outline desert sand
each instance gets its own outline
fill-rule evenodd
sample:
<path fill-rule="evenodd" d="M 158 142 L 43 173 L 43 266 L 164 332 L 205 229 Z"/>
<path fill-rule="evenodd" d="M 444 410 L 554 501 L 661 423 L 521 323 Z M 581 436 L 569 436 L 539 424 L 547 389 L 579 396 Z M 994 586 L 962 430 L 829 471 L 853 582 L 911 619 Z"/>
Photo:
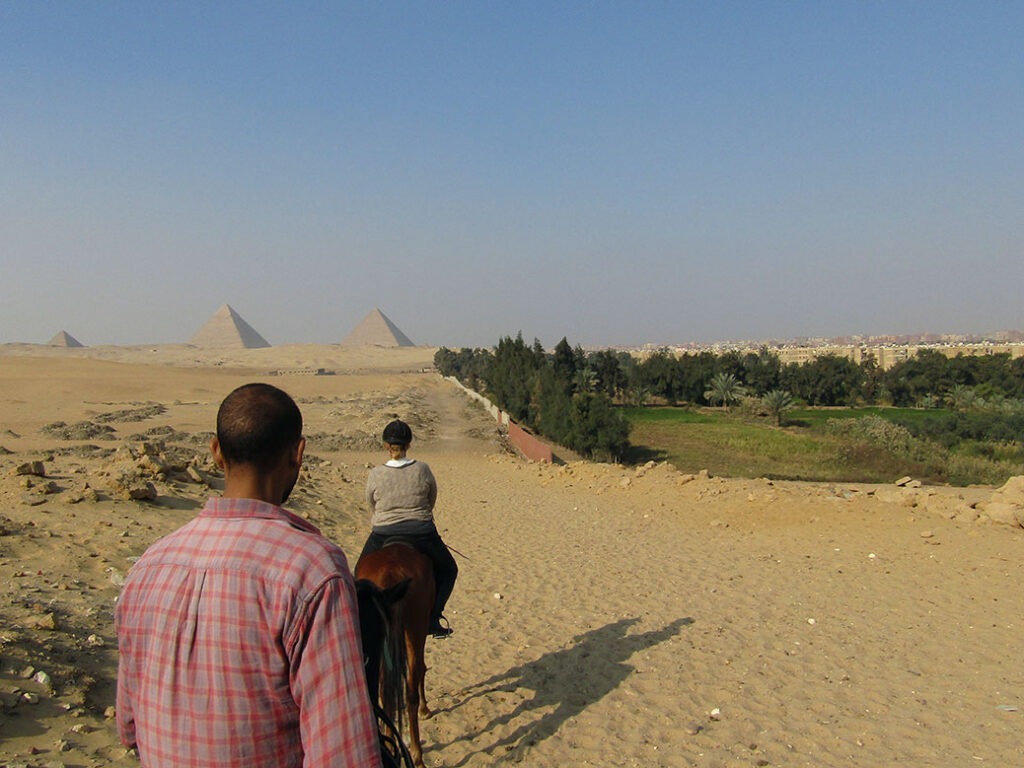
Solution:
<path fill-rule="evenodd" d="M 149 544 L 189 520 L 220 483 L 205 447 L 221 397 L 247 380 L 268 380 L 289 391 L 303 408 L 309 445 L 304 472 L 290 505 L 354 556 L 369 530 L 361 495 L 368 467 L 383 460 L 375 435 L 395 413 L 411 423 L 416 437 L 410 454 L 430 463 L 441 487 L 436 517 L 447 543 L 459 551 L 460 578 L 449 607 L 453 638 L 428 642 L 427 695 L 436 714 L 423 725 L 426 764 L 450 767 L 518 763 L 528 766 L 911 766 L 1024 765 L 1024 666 L 1019 645 L 1024 619 L 1024 530 L 971 520 L 970 505 L 991 497 L 993 489 L 910 489 L 852 484 L 810 484 L 683 475 L 665 464 L 635 468 L 575 462 L 560 466 L 534 464 L 513 454 L 483 410 L 429 369 L 433 350 L 299 346 L 208 352 L 187 346 L 67 349 L 6 344 L 0 357 L 0 764 L 32 766 L 137 766 L 137 758 L 118 744 L 112 714 L 117 656 L 111 616 L 122 577 Z M 46 477 L 15 474 L 19 465 L 42 459 Z M 326 377 L 287 372 L 318 367 L 337 373 Z M 153 500 L 124 499 L 131 489 Z"/>

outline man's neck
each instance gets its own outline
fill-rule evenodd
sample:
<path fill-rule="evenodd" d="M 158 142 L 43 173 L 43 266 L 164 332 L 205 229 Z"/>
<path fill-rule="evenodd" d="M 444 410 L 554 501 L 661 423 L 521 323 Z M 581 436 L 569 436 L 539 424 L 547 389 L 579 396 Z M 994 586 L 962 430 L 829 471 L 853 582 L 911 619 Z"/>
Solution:
<path fill-rule="evenodd" d="M 225 470 L 225 487 L 221 497 L 226 498 L 251 499 L 279 506 L 284 502 L 282 490 L 277 487 L 273 477 L 264 475 L 242 468 L 230 468 Z"/>

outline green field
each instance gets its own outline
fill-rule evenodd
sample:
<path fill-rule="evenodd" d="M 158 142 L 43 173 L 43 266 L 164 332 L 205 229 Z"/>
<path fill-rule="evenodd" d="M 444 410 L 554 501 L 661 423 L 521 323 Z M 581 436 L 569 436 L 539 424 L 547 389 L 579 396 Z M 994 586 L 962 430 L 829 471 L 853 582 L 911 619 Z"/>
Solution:
<path fill-rule="evenodd" d="M 975 456 L 959 455 L 922 441 L 915 442 L 916 451 L 906 452 L 862 439 L 857 440 L 838 435 L 825 426 L 830 419 L 857 419 L 872 415 L 889 421 L 919 421 L 936 417 L 936 412 L 917 409 L 881 408 L 802 408 L 786 413 L 784 428 L 775 427 L 771 420 L 717 410 L 660 407 L 622 409 L 631 425 L 630 440 L 632 447 L 626 459 L 637 464 L 648 460 L 668 461 L 683 472 L 695 473 L 702 469 L 721 476 L 856 482 L 890 482 L 905 474 L 932 482 L 971 483 L 998 483 L 1015 472 L 1012 463 L 998 464 Z"/>
<path fill-rule="evenodd" d="M 799 408 L 786 412 L 785 423 L 790 425 L 823 429 L 828 419 L 855 419 L 867 416 L 874 416 L 891 421 L 922 423 L 941 417 L 945 411 L 876 406 L 855 408 L 840 407 L 832 408 Z"/>

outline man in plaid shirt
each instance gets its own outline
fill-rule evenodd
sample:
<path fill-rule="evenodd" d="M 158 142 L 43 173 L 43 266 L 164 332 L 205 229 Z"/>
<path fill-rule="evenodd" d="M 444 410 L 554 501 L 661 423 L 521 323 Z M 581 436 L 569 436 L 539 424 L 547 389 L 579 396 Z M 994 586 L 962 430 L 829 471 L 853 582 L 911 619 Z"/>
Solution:
<path fill-rule="evenodd" d="M 116 710 L 120 737 L 126 746 L 137 746 L 143 767 L 262 768 L 380 767 L 378 737 L 362 666 L 354 583 L 344 553 L 307 522 L 281 507 L 297 481 L 305 445 L 299 408 L 285 392 L 263 383 L 236 388 L 221 404 L 211 451 L 226 475 L 223 497 L 210 499 L 197 518 L 150 547 L 130 571 L 115 612 L 120 654 Z"/>

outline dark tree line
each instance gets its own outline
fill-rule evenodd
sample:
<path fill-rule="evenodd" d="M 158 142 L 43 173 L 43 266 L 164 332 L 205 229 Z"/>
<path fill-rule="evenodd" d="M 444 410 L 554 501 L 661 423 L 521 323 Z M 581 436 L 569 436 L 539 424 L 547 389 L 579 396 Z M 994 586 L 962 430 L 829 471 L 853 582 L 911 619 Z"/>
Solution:
<path fill-rule="evenodd" d="M 627 353 L 608 350 L 586 353 L 562 339 L 550 355 L 536 342 L 528 347 L 520 336 L 504 337 L 493 350 L 440 350 L 435 359 L 436 366 L 474 389 L 485 390 L 516 419 L 535 426 L 556 421 L 556 431 L 564 431 L 566 403 L 551 404 L 557 392 L 564 401 L 580 394 L 599 394 L 613 402 L 642 405 L 654 398 L 666 403 L 710 404 L 706 396 L 709 384 L 717 375 L 732 375 L 749 395 L 761 397 L 772 391 L 789 392 L 795 401 L 814 406 L 842 406 L 862 404 L 889 404 L 903 407 L 948 405 L 964 410 L 960 403 L 973 404 L 1024 400 L 1024 357 L 1013 360 L 1006 354 L 948 357 L 937 351 L 925 350 L 883 372 L 871 357 L 859 364 L 841 356 L 825 355 L 805 363 L 782 364 L 778 355 L 765 348 L 756 353 L 727 352 L 720 355 L 708 352 L 678 356 L 661 349 L 639 361 Z"/>
<path fill-rule="evenodd" d="M 536 339 L 532 346 L 525 345 L 521 333 L 515 339 L 504 336 L 493 350 L 452 350 L 442 347 L 435 355 L 435 365 L 443 375 L 455 376 L 467 386 L 486 395 L 516 421 L 526 425 L 552 440 L 589 457 L 614 460 L 620 458 L 628 447 L 629 424 L 610 400 L 616 391 L 597 387 L 598 376 L 588 364 L 588 358 L 579 347 L 572 348 L 564 337 L 549 355 Z"/>

